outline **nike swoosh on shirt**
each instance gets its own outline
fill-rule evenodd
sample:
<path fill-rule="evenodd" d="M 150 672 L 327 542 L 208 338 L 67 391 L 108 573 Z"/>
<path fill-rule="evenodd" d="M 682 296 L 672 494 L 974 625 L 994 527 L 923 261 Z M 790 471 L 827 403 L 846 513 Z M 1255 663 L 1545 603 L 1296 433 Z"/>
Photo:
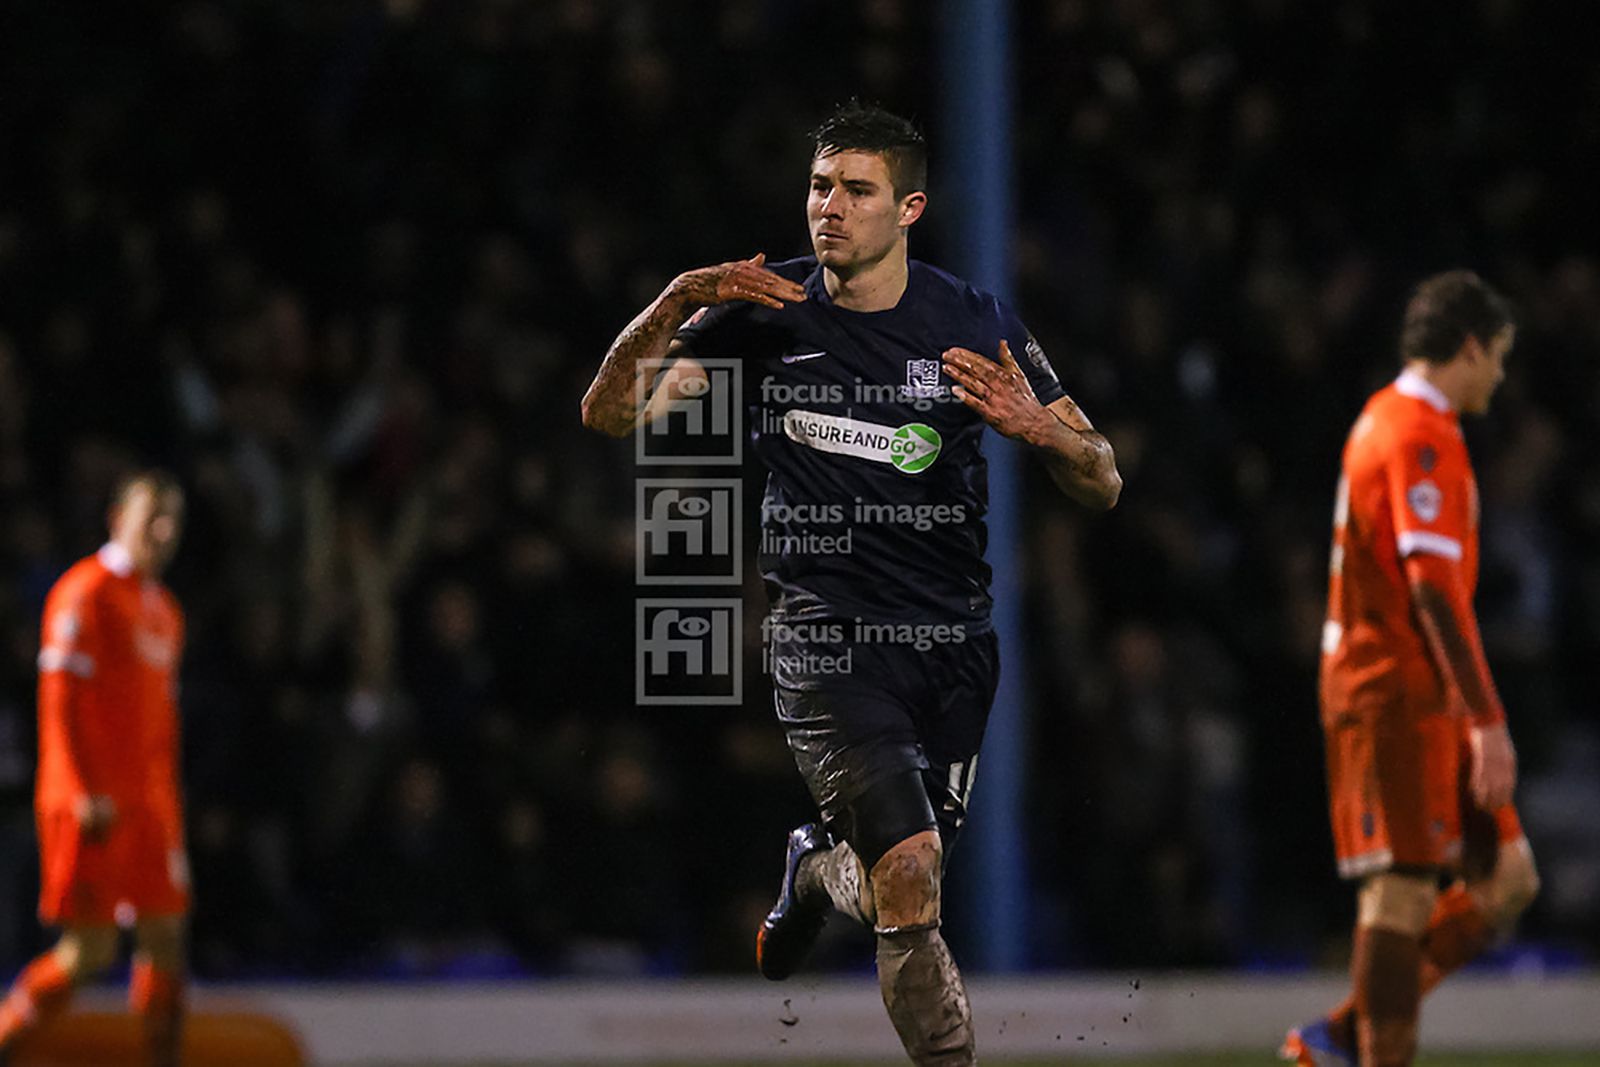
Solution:
<path fill-rule="evenodd" d="M 796 363 L 828 355 L 825 351 L 817 351 L 806 353 L 795 353 L 787 354 L 781 357 L 782 362 L 786 364 Z"/>

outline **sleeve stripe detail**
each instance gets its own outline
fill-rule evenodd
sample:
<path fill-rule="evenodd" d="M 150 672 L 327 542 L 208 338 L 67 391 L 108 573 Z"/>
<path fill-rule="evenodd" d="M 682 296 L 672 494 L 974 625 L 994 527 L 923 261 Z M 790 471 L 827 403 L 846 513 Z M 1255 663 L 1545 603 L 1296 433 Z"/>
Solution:
<path fill-rule="evenodd" d="M 1463 557 L 1463 547 L 1458 540 L 1439 534 L 1423 531 L 1403 531 L 1398 534 L 1398 549 L 1401 556 L 1422 553 L 1440 556 L 1455 561 L 1460 561 Z"/>
<path fill-rule="evenodd" d="M 1362 876 L 1387 869 L 1393 864 L 1393 856 L 1390 850 L 1384 849 L 1338 860 L 1338 871 L 1341 878 L 1348 879 Z"/>
<path fill-rule="evenodd" d="M 85 679 L 93 677 L 96 672 L 96 663 L 92 657 L 83 652 L 69 652 L 63 649 L 52 647 L 48 647 L 41 650 L 38 657 L 38 669 L 43 673 L 55 671 L 63 671 Z"/>
<path fill-rule="evenodd" d="M 1322 631 L 1321 644 L 1321 651 L 1326 655 L 1331 655 L 1337 652 L 1343 637 L 1343 627 L 1337 620 L 1330 619 L 1325 621 Z"/>

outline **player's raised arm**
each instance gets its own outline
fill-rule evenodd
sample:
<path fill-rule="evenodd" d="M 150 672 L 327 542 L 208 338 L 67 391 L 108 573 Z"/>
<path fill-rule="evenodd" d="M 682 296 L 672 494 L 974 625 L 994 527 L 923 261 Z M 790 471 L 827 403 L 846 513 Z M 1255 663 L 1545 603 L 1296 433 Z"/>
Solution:
<path fill-rule="evenodd" d="M 943 353 L 945 371 L 956 381 L 955 394 L 1002 434 L 1037 448 L 1057 485 L 1072 499 L 1095 510 L 1109 510 L 1119 500 L 1122 484 L 1111 445 L 1070 397 L 1063 396 L 1046 406 L 1040 404 L 1008 344 L 1001 339 L 999 364 L 965 348 L 952 348 Z"/>
<path fill-rule="evenodd" d="M 654 380 L 668 360 L 678 356 L 682 346 L 673 344 L 673 335 L 696 308 L 745 300 L 775 309 L 806 299 L 802 286 L 764 267 L 764 253 L 747 260 L 735 261 L 689 271 L 676 277 L 657 298 L 632 321 L 613 342 L 582 401 L 583 425 L 620 438 L 666 411 L 676 400 L 698 392 L 684 383 L 706 377 L 698 364 L 686 357 L 676 358 L 658 380 Z"/>

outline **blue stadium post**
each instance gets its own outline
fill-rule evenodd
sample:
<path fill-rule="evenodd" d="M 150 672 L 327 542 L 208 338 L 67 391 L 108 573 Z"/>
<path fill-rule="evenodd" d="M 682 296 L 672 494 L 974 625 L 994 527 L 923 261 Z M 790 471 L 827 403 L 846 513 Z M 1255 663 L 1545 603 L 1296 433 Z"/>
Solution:
<path fill-rule="evenodd" d="M 1026 674 L 1022 626 L 1020 450 L 1013 442 L 988 433 L 984 449 L 989 460 L 989 561 L 993 568 L 994 622 L 1002 647 L 1003 666 L 1000 685 L 982 753 L 963 847 L 971 851 L 953 866 L 951 915 L 973 943 L 966 953 L 977 969 L 997 973 L 1025 968 L 1028 892 L 1023 830 L 1026 781 Z M 938 214 L 948 221 L 952 269 L 975 285 L 1008 299 L 1011 294 L 1012 173 L 1010 36 L 1011 0 L 944 0 L 942 48 L 945 126 L 935 144 L 944 186 Z"/>

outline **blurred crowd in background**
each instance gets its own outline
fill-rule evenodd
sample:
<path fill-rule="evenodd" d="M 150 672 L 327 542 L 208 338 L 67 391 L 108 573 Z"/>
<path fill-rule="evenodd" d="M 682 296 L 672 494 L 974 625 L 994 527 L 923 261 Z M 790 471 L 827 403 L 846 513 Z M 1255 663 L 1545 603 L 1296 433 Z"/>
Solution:
<path fill-rule="evenodd" d="M 110 482 L 131 464 L 168 464 L 189 489 L 190 528 L 170 578 L 190 617 L 183 697 L 196 968 L 204 976 L 748 972 L 753 930 L 776 888 L 784 832 L 812 813 L 758 680 L 743 709 L 637 708 L 633 703 L 633 449 L 581 430 L 576 403 L 613 335 L 679 270 L 759 252 L 805 255 L 806 130 L 851 94 L 912 114 L 932 139 L 931 209 L 912 235 L 913 256 L 941 262 L 938 5 L 895 0 L 797 5 L 763 0 L 276 0 L 183 0 L 171 4 L 7 4 L 0 26 L 0 963 L 15 967 L 37 946 L 31 795 L 37 619 L 51 581 L 101 542 Z M 1522 757 L 1521 806 L 1546 885 L 1513 950 L 1545 966 L 1600 958 L 1600 730 L 1594 712 L 1600 642 L 1600 173 L 1600 80 L 1572 5 L 1485 0 L 1456 4 L 1018 0 L 1015 31 L 1017 305 L 1073 394 L 1115 443 L 1127 488 L 1114 513 L 1090 518 L 1028 473 L 1026 539 L 1028 660 L 1033 961 L 1037 966 L 1335 965 L 1354 905 L 1332 872 L 1314 682 L 1338 449 L 1365 395 L 1395 374 L 1395 326 L 1409 286 L 1428 272 L 1473 266 L 1515 299 L 1522 328 L 1495 411 L 1467 428 L 1483 491 L 1481 621 Z M 824 962 L 866 967 L 869 956 L 824 948 Z"/>

